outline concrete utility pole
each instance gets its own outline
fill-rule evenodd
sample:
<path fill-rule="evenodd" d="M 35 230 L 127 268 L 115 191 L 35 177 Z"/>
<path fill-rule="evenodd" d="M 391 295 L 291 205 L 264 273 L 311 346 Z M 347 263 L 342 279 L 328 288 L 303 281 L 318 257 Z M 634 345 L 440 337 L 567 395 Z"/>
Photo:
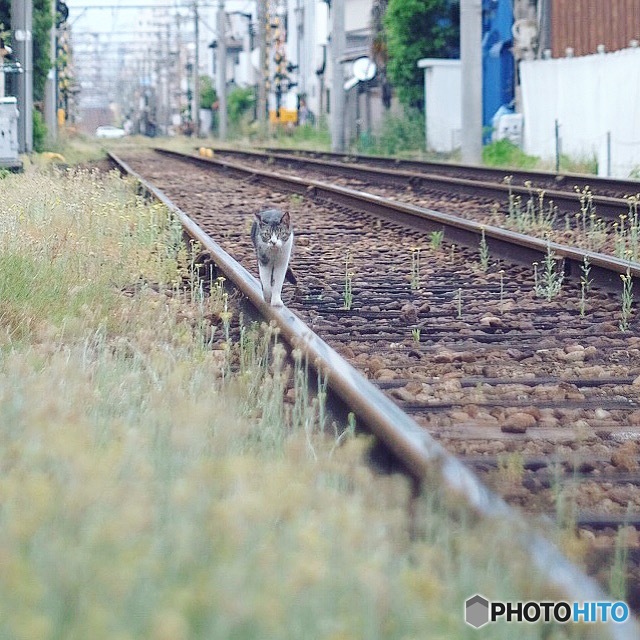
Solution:
<path fill-rule="evenodd" d="M 344 72 L 340 59 L 344 52 L 346 47 L 344 0 L 333 0 L 331 7 L 332 18 L 331 41 L 330 46 L 331 54 L 332 74 L 330 104 L 330 121 L 332 152 L 341 152 L 345 151 L 345 133 L 344 129 L 345 107 Z"/>
<path fill-rule="evenodd" d="M 267 119 L 267 106 L 266 79 L 265 69 L 268 69 L 266 38 L 266 22 L 267 18 L 266 5 L 267 0 L 257 0 L 257 32 L 259 57 L 258 72 L 257 119 L 261 133 L 265 132 Z"/>
<path fill-rule="evenodd" d="M 12 0 L 11 11 L 14 50 L 16 59 L 22 66 L 23 72 L 17 76 L 17 105 L 19 110 L 18 131 L 19 153 L 31 153 L 33 146 L 33 66 L 32 62 L 33 54 L 32 31 L 32 0 Z"/>
<path fill-rule="evenodd" d="M 168 135 L 172 124 L 172 106 L 171 102 L 172 91 L 171 82 L 173 71 L 172 67 L 171 42 L 171 29 L 168 17 L 166 25 L 165 56 L 165 62 L 164 75 L 165 79 L 164 86 L 165 94 L 164 101 L 166 106 L 165 119 L 165 135 Z"/>
<path fill-rule="evenodd" d="M 44 118 L 47 128 L 49 141 L 55 141 L 57 138 L 57 76 L 56 61 L 57 51 L 56 43 L 57 37 L 56 14 L 56 0 L 51 0 L 51 8 L 53 19 L 53 23 L 50 34 L 50 53 L 52 65 L 48 72 L 45 86 L 44 105 Z"/>
<path fill-rule="evenodd" d="M 4 63 L 4 58 L 12 52 L 12 49 L 5 44 L 4 40 L 0 37 L 0 98 L 5 97 L 5 86 Z"/>
<path fill-rule="evenodd" d="M 464 163 L 479 164 L 482 159 L 482 10 L 482 0 L 461 0 L 460 9 L 460 26 L 462 81 L 462 159 Z"/>
<path fill-rule="evenodd" d="M 217 72 L 218 116 L 218 136 L 221 141 L 226 140 L 227 134 L 227 106 L 226 83 L 226 60 L 227 56 L 226 51 L 226 16 L 224 6 L 224 0 L 219 0 L 217 20 L 218 41 L 217 46 Z"/>
<path fill-rule="evenodd" d="M 194 136 L 200 137 L 200 88 L 199 65 L 199 17 L 198 4 L 197 0 L 193 3 L 194 19 L 195 48 L 194 53 L 193 80 L 193 94 L 192 113 L 194 128 Z"/>

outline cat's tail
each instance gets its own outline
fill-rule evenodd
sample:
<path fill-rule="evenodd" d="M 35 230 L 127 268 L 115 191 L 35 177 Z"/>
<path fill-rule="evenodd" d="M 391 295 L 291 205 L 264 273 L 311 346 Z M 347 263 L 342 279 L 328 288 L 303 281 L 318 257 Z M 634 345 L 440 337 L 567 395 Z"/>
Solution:
<path fill-rule="evenodd" d="M 286 280 L 292 284 L 297 288 L 298 284 L 298 281 L 296 276 L 292 270 L 290 266 L 288 266 L 285 275 L 285 280 Z"/>

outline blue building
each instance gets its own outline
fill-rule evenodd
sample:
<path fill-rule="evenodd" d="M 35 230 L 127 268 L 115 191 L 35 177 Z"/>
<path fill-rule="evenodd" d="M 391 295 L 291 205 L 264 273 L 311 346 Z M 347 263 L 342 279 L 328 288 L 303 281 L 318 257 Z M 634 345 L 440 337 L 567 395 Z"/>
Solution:
<path fill-rule="evenodd" d="M 483 139 L 486 144 L 491 139 L 492 121 L 494 116 L 501 106 L 512 110 L 515 93 L 515 69 L 512 48 L 513 43 L 512 28 L 514 20 L 512 0 L 483 0 L 483 34 L 482 43 L 483 65 Z"/>

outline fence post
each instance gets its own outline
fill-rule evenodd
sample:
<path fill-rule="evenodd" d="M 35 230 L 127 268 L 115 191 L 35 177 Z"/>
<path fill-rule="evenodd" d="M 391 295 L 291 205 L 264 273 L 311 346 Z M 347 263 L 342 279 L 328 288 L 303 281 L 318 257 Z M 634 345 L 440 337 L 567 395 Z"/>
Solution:
<path fill-rule="evenodd" d="M 560 149 L 559 126 L 559 122 L 557 118 L 555 121 L 555 169 L 556 173 L 559 173 L 560 167 Z"/>

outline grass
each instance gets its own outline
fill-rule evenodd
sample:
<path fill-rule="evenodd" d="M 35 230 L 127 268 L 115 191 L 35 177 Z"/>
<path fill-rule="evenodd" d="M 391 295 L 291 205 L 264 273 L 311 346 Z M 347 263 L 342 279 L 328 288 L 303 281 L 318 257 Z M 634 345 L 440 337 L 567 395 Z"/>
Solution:
<path fill-rule="evenodd" d="M 416 501 L 414 517 L 409 516 L 410 486 L 402 476 L 377 476 L 365 462 L 371 439 L 353 434 L 353 421 L 343 437 L 326 413 L 322 394 L 314 398 L 306 383 L 307 364 L 299 353 L 288 359 L 275 328 L 242 323 L 222 280 L 199 282 L 189 253 L 180 241 L 181 230 L 163 207 L 144 202 L 122 177 L 79 171 L 52 172 L 30 167 L 24 175 L 9 176 L 0 183 L 0 639 L 239 639 L 512 638 L 513 628 L 500 624 L 477 632 L 462 622 L 462 601 L 478 591 L 491 598 L 548 598 L 527 561 L 511 544 L 508 528 L 482 525 L 463 513 L 450 513 L 431 490 Z M 525 625 L 517 630 L 521 638 L 590 637 L 583 627 Z"/>
<path fill-rule="evenodd" d="M 421 160 L 460 162 L 459 151 L 444 155 L 425 151 L 424 130 L 424 116 L 417 112 L 411 111 L 402 115 L 386 114 L 374 134 L 363 133 L 358 140 L 351 142 L 350 151 L 361 154 L 386 155 Z M 103 140 L 98 144 L 89 136 L 61 131 L 56 142 L 43 144 L 46 151 L 62 155 L 66 164 L 73 165 L 104 158 L 105 149 L 114 150 L 135 147 L 162 146 L 173 150 L 192 153 L 195 147 L 210 144 L 225 146 L 214 137 L 208 136 L 203 138 L 182 136 L 150 138 L 138 135 L 119 140 Z M 251 148 L 257 145 L 319 151 L 330 151 L 331 139 L 327 120 L 322 116 L 316 124 L 296 127 L 270 126 L 268 133 L 260 134 L 256 123 L 242 121 L 233 125 L 227 144 L 234 146 L 238 144 Z M 537 157 L 528 155 L 508 140 L 504 139 L 483 146 L 483 163 L 487 165 L 526 169 L 555 170 L 552 164 Z M 594 158 L 574 158 L 564 155 L 560 159 L 560 170 L 567 172 L 597 174 L 597 165 Z M 36 162 L 52 162 L 46 159 L 36 160 Z"/>
<path fill-rule="evenodd" d="M 37 164 L 46 164 L 52 162 L 62 162 L 70 165 L 74 165 L 99 160 L 105 157 L 104 147 L 93 138 L 83 134 L 70 134 L 63 130 L 58 131 L 58 139 L 54 142 L 45 142 L 44 147 L 45 153 L 39 156 L 32 156 L 33 161 Z M 61 155 L 62 159 L 56 158 L 50 159 L 47 152 Z M 107 143 L 113 141 L 102 141 Z"/>
<path fill-rule="evenodd" d="M 378 130 L 375 134 L 364 133 L 355 143 L 357 153 L 376 155 L 402 155 L 409 153 L 421 152 L 425 147 L 424 115 L 416 110 L 409 110 L 401 115 L 386 113 L 383 117 Z"/>
<path fill-rule="evenodd" d="M 535 168 L 538 162 L 538 157 L 527 155 L 516 145 L 507 139 L 503 139 L 491 143 L 483 147 L 482 155 L 483 163 L 489 166 L 514 167 L 524 169 Z"/>

